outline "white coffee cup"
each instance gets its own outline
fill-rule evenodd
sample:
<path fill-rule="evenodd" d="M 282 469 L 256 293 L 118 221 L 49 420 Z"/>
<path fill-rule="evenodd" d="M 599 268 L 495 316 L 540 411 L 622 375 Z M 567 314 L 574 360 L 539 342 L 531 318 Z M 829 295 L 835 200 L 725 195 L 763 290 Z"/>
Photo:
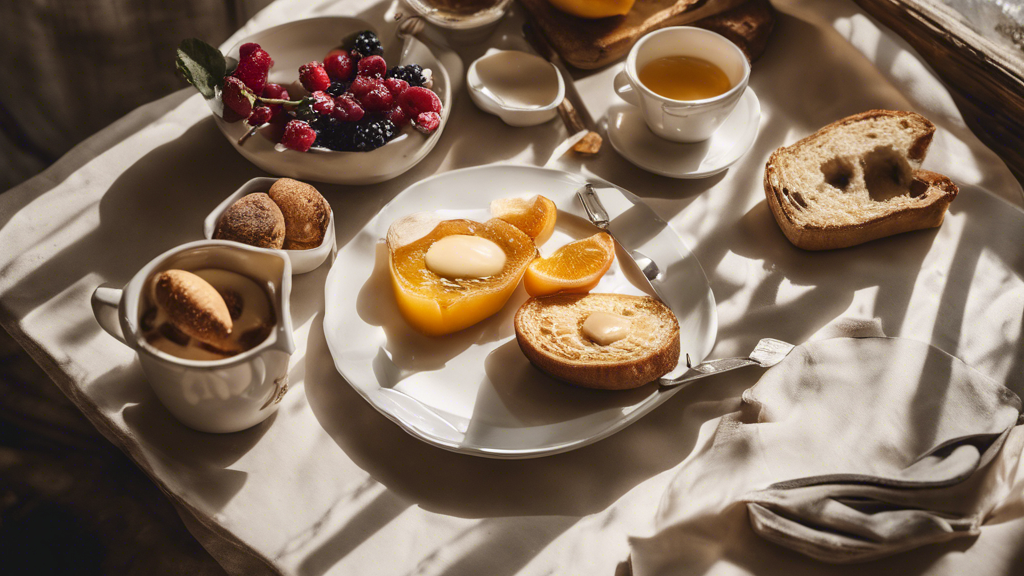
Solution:
<path fill-rule="evenodd" d="M 93 311 L 100 326 L 111 335 L 136 351 L 141 366 L 155 394 L 173 415 L 186 426 L 204 432 L 224 433 L 244 430 L 261 422 L 275 412 L 288 386 L 289 358 L 295 349 L 289 303 L 291 284 L 291 268 L 287 256 L 281 251 L 255 248 L 228 241 L 206 240 L 186 244 L 165 252 L 148 263 L 121 289 L 105 286 L 97 287 L 92 296 Z M 151 276 L 161 271 L 174 268 L 188 270 L 215 268 L 236 272 L 252 279 L 266 290 L 276 317 L 276 327 L 263 342 L 250 350 L 221 360 L 201 361 L 180 358 L 161 351 L 147 343 L 140 327 L 143 310 L 142 292 Z M 119 328 L 114 322 L 112 309 L 116 309 Z"/>
<path fill-rule="evenodd" d="M 648 34 L 635 44 L 628 55 L 623 69 L 614 79 L 615 92 L 625 101 L 640 108 L 646 123 L 657 136 L 675 142 L 698 142 L 708 139 L 721 125 L 733 110 L 747 87 L 750 71 L 749 63 L 741 50 L 725 37 L 710 31 L 693 27 L 669 27 Z M 700 58 L 715 64 L 725 73 L 732 87 L 722 95 L 700 100 L 682 101 L 664 97 L 652 91 L 639 81 L 638 71 L 655 59 L 669 56 L 687 56 Z"/>

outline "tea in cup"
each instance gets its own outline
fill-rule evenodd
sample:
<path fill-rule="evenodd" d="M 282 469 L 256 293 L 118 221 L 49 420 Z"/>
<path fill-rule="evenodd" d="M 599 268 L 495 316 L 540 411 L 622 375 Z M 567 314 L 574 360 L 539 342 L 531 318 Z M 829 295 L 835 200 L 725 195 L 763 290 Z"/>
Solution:
<path fill-rule="evenodd" d="M 721 125 L 734 109 L 747 86 L 750 70 L 746 57 L 736 45 L 719 34 L 695 27 L 670 27 L 650 33 L 635 44 L 628 55 L 624 69 L 615 77 L 615 92 L 627 102 L 639 107 L 647 125 L 657 136 L 676 142 L 698 142 L 708 139 Z"/>

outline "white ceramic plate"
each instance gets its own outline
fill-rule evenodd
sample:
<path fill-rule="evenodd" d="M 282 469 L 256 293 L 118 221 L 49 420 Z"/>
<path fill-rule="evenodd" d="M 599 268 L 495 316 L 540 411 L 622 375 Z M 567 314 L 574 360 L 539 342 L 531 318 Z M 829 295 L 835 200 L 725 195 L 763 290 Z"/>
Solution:
<path fill-rule="evenodd" d="M 513 315 L 528 297 L 521 284 L 500 313 L 459 333 L 437 339 L 414 332 L 399 314 L 390 283 L 386 248 L 382 241 L 390 224 L 400 217 L 420 211 L 437 211 L 447 218 L 487 219 L 491 199 L 541 193 L 554 201 L 559 210 L 555 233 L 540 249 L 546 256 L 565 243 L 597 233 L 573 195 L 584 182 L 583 177 L 559 171 L 524 166 L 494 165 L 445 173 L 417 183 L 402 192 L 340 250 L 326 281 L 325 337 L 338 370 L 370 404 L 415 437 L 436 446 L 463 454 L 510 459 L 544 456 L 582 447 L 619 431 L 669 398 L 677 389 L 659 390 L 655 382 L 631 391 L 614 392 L 577 388 L 555 381 L 534 368 L 521 353 L 514 335 Z M 612 218 L 617 235 L 629 234 L 637 249 L 655 259 L 667 273 L 669 304 L 680 320 L 681 350 L 699 362 L 711 351 L 718 328 L 714 297 L 699 263 L 675 232 L 639 199 L 606 183 L 592 180 Z M 628 279 L 640 273 L 620 251 L 612 267 L 594 291 L 644 294 Z"/>
<path fill-rule="evenodd" d="M 368 152 L 342 152 L 314 149 L 305 153 L 276 147 L 274 141 L 257 134 L 238 145 L 238 139 L 250 129 L 244 121 L 228 123 L 221 118 L 223 108 L 218 98 L 207 100 L 218 126 L 227 139 L 243 156 L 262 169 L 272 174 L 303 180 L 355 185 L 376 183 L 396 177 L 414 166 L 428 154 L 437 142 L 446 124 L 452 103 L 451 85 L 447 70 L 428 47 L 411 36 L 404 41 L 392 36 L 380 37 L 388 65 L 416 63 L 432 71 L 433 81 L 432 90 L 440 97 L 443 107 L 440 127 L 432 135 L 422 135 L 407 125 L 394 140 L 379 149 Z M 329 50 L 337 47 L 346 36 L 364 30 L 376 30 L 369 22 L 347 17 L 319 17 L 291 22 L 260 31 L 243 39 L 226 53 L 229 58 L 238 59 L 240 45 L 256 41 L 276 62 L 270 72 L 269 81 L 287 86 L 297 80 L 299 66 L 314 60 L 322 60 Z"/>
<path fill-rule="evenodd" d="M 726 170 L 744 156 L 755 140 L 759 130 L 760 114 L 759 102 L 753 90 L 747 87 L 732 113 L 708 140 L 696 143 L 677 143 L 660 138 L 652 132 L 645 122 L 639 109 L 629 105 L 618 105 L 609 110 L 607 130 L 612 146 L 631 163 L 647 171 L 664 176 L 682 179 L 705 178 Z"/>

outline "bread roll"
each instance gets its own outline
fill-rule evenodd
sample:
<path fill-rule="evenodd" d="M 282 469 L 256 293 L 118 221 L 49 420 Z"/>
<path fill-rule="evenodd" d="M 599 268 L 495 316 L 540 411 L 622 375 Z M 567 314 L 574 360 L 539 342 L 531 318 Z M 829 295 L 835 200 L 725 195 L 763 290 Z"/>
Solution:
<path fill-rule="evenodd" d="M 157 305 L 165 311 L 170 322 L 183 333 L 200 341 L 211 343 L 225 340 L 232 331 L 233 324 L 229 310 L 223 298 L 217 290 L 205 280 L 188 271 L 172 269 L 159 273 L 155 279 L 154 294 Z"/>
<path fill-rule="evenodd" d="M 234 241 L 257 247 L 279 249 L 283 247 L 285 240 L 285 219 L 277 204 L 266 193 L 254 193 L 242 197 L 228 208 L 217 223 L 213 238 Z"/>
<path fill-rule="evenodd" d="M 321 194 L 311 185 L 288 178 L 283 178 L 276 181 L 269 190 L 269 196 L 279 207 L 284 217 L 285 229 L 284 249 L 301 250 L 315 248 L 322 244 L 330 219 L 331 208 Z"/>

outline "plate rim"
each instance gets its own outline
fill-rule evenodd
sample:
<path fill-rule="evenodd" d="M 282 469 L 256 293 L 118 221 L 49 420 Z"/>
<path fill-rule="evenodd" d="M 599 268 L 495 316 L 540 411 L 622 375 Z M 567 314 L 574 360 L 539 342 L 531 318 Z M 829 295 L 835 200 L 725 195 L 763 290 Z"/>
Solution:
<path fill-rule="evenodd" d="M 359 394 L 368 404 L 411 436 L 432 446 L 456 453 L 472 456 L 503 460 L 517 460 L 537 458 L 564 453 L 598 442 L 624 429 L 666 402 L 683 387 L 662 388 L 612 425 L 597 434 L 539 449 L 508 449 L 465 446 L 436 437 L 430 436 L 407 424 L 398 416 L 386 410 L 371 399 L 365 391 L 353 384 L 339 365 L 338 356 L 327 333 L 328 318 L 337 313 L 326 304 L 322 326 L 326 343 L 335 370 L 349 386 Z M 618 190 L 631 203 L 646 203 L 637 195 L 595 175 L 585 176 L 558 169 L 510 163 L 495 163 L 486 165 L 470 167 L 438 173 L 409 185 L 378 210 L 376 214 L 360 228 L 346 244 L 338 247 L 339 253 L 358 238 L 359 234 L 375 223 L 381 215 L 411 189 L 454 174 L 501 169 L 521 170 L 565 178 L 583 183 L 589 182 Z M 710 350 L 714 347 L 718 334 L 718 321 L 717 302 L 706 273 L 696 256 L 680 235 L 666 222 L 671 231 L 694 258 L 706 286 L 711 303 L 711 332 Z M 335 258 L 325 280 L 325 303 L 330 301 L 331 276 L 335 273 L 335 266 L 340 259 Z M 647 209 L 654 211 L 648 204 Z M 657 397 L 655 401 L 648 400 Z"/>

